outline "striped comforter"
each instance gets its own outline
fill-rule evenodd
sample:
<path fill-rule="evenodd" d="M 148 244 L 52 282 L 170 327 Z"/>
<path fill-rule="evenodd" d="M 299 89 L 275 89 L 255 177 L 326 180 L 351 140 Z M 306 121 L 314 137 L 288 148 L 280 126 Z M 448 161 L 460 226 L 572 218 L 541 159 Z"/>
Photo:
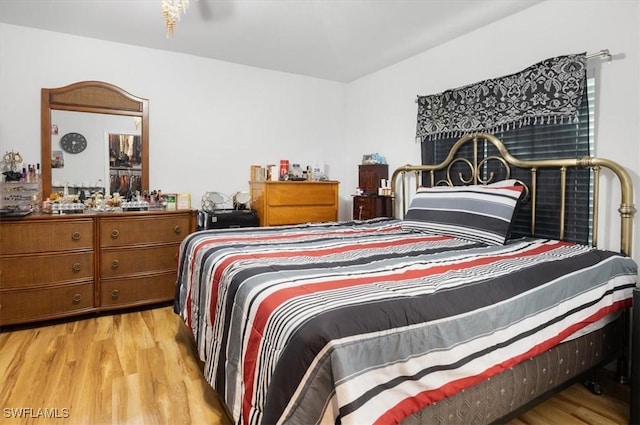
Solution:
<path fill-rule="evenodd" d="M 193 332 L 207 380 L 224 399 L 235 421 L 244 424 L 299 424 L 330 423 L 357 424 L 396 423 L 408 415 L 552 347 L 602 317 L 629 306 L 637 277 L 636 263 L 617 254 L 559 241 L 527 238 L 511 241 L 503 246 L 489 246 L 453 238 L 403 230 L 398 220 L 379 219 L 366 222 L 347 222 L 267 228 L 233 229 L 197 232 L 185 238 L 181 247 L 175 308 Z"/>

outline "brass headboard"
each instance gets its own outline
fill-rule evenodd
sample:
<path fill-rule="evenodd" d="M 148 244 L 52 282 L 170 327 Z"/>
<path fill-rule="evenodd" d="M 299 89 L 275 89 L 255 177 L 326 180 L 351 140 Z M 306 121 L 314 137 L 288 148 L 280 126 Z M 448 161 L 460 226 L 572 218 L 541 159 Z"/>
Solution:
<path fill-rule="evenodd" d="M 401 210 L 403 215 L 407 209 L 407 183 L 414 176 L 416 190 L 425 176 L 432 186 L 443 184 L 453 185 L 451 173 L 453 165 L 462 163 L 470 170 L 468 178 L 459 173 L 457 177 L 460 184 L 487 184 L 492 182 L 495 176 L 491 173 L 484 177 L 481 171 L 488 161 L 499 161 L 504 167 L 506 175 L 504 178 L 510 178 L 510 167 L 530 170 L 531 184 L 527 189 L 531 204 L 531 233 L 535 235 L 537 180 L 537 170 L 544 168 L 552 168 L 560 170 L 560 230 L 559 239 L 564 239 L 566 178 L 567 169 L 573 167 L 593 170 L 593 246 L 597 245 L 598 223 L 600 169 L 603 167 L 612 171 L 618 177 L 620 184 L 621 202 L 618 210 L 621 222 L 620 252 L 629 256 L 631 252 L 631 245 L 633 217 L 636 211 L 633 201 L 633 189 L 631 179 L 626 170 L 614 161 L 593 157 L 535 160 L 520 160 L 510 154 L 500 139 L 490 134 L 479 133 L 462 137 L 454 144 L 445 160 L 435 165 L 407 165 L 400 167 L 393 172 L 391 182 L 392 191 L 391 195 L 395 206 L 396 193 L 399 183 L 401 187 Z M 481 141 L 490 142 L 497 150 L 499 155 L 485 156 L 479 146 Z M 455 157 L 462 145 L 472 144 L 470 157 Z M 447 178 L 435 181 L 435 172 L 445 170 Z"/>

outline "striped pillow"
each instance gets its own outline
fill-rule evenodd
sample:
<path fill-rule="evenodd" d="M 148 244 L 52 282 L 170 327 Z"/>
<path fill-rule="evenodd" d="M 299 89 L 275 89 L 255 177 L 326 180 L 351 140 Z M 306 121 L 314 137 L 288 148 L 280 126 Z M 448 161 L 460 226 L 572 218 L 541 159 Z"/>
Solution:
<path fill-rule="evenodd" d="M 523 190 L 523 186 L 457 186 L 453 187 L 441 186 L 430 188 L 419 188 L 411 202 L 402 224 L 402 228 L 446 235 L 491 245 L 503 245 L 510 233 L 517 204 Z"/>

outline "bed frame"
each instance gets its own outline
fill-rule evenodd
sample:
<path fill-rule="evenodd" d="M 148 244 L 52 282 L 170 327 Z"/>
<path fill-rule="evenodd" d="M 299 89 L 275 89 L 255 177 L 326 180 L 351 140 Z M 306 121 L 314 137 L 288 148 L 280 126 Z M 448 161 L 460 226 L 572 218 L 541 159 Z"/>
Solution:
<path fill-rule="evenodd" d="M 471 423 L 478 424 L 503 423 L 577 381 L 588 379 L 599 368 L 617 359 L 619 379 L 627 383 L 630 376 L 631 390 L 629 423 L 640 423 L 640 366 L 637 362 L 640 352 L 640 288 L 635 288 L 633 314 L 628 310 L 616 321 L 597 331 L 565 343 L 447 399 L 429 406 L 406 419 L 404 425 L 443 423 Z M 401 213 L 398 217 L 403 217 L 408 208 L 407 201 L 419 186 L 486 184 L 511 177 L 512 168 L 529 170 L 530 184 L 525 186 L 525 196 L 530 197 L 531 207 L 530 235 L 536 236 L 536 201 L 538 192 L 537 179 L 539 169 L 548 168 L 560 170 L 560 220 L 557 239 L 565 239 L 566 176 L 569 168 L 590 169 L 593 177 L 593 212 L 592 245 L 597 247 L 601 168 L 611 170 L 619 180 L 621 199 L 618 211 L 620 218 L 620 252 L 630 257 L 631 251 L 633 217 L 636 211 L 633 202 L 633 189 L 630 176 L 625 169 L 613 161 L 591 157 L 570 159 L 520 160 L 510 154 L 500 139 L 490 134 L 479 133 L 463 137 L 454 144 L 445 160 L 437 165 L 404 165 L 393 172 L 391 182 L 394 213 L 400 209 Z M 487 171 L 487 164 L 496 160 L 501 166 L 502 177 Z M 497 155 L 485 155 L 487 143 L 495 148 Z M 464 145 L 466 154 L 460 152 Z M 636 363 L 630 361 L 635 357 Z"/>

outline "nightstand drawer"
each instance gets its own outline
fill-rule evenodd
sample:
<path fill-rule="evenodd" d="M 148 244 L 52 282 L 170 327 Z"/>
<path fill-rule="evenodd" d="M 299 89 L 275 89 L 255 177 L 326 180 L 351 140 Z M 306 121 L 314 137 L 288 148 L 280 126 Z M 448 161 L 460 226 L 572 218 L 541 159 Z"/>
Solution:
<path fill-rule="evenodd" d="M 381 196 L 353 196 L 353 220 L 366 220 L 378 217 L 392 217 L 392 201 L 391 197 Z"/>

